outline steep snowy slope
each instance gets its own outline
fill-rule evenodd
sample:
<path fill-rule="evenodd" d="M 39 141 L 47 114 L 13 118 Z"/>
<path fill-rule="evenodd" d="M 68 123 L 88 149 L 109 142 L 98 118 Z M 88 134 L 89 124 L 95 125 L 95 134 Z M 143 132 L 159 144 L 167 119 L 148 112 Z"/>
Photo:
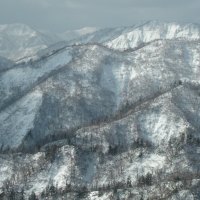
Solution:
<path fill-rule="evenodd" d="M 113 199 L 184 199 L 188 200 L 199 199 L 200 175 L 199 167 L 200 159 L 200 124 L 200 43 L 196 36 L 198 30 L 191 28 L 191 33 L 186 34 L 189 27 L 184 28 L 185 33 L 180 36 L 180 30 L 170 38 L 168 32 L 169 24 L 157 24 L 163 31 L 160 38 L 147 37 L 149 24 L 145 24 L 137 29 L 144 30 L 144 36 L 138 43 L 146 43 L 143 47 L 135 48 L 133 44 L 128 51 L 121 51 L 121 46 L 108 48 L 100 44 L 83 44 L 66 47 L 45 53 L 37 60 L 16 66 L 0 72 L 0 196 L 4 199 L 13 195 L 18 199 L 36 194 L 41 199 L 49 198 L 54 199 L 96 199 L 100 200 Z M 159 31 L 154 26 L 155 34 Z M 134 37 L 129 41 L 134 42 Z"/>
<path fill-rule="evenodd" d="M 48 76 L 61 68 L 69 62 L 71 58 L 70 53 L 70 48 L 63 51 L 58 52 L 55 54 L 56 55 L 44 57 L 41 61 L 40 59 L 33 63 L 34 62 L 29 62 L 25 64 L 18 65 L 0 74 L 0 80 L 1 84 L 0 93 L 1 97 L 0 108 L 4 108 L 6 104 L 10 102 L 14 99 L 20 97 L 24 92 L 28 92 L 30 90 L 45 78 L 48 78 Z"/>
<path fill-rule="evenodd" d="M 196 40 L 200 39 L 200 27 L 199 25 L 191 24 L 183 24 L 181 25 L 177 23 L 163 23 L 155 21 L 150 21 L 150 22 L 144 25 L 134 29 L 113 39 L 113 40 L 107 42 L 106 45 L 111 48 L 123 50 L 124 49 L 134 48 L 144 43 L 144 44 L 155 40 L 162 39 L 181 39 L 192 40 Z"/>
<path fill-rule="evenodd" d="M 38 50 L 43 49 L 47 47 L 51 44 L 58 42 L 61 39 L 59 39 L 55 36 L 51 36 L 47 34 L 44 34 L 33 29 L 26 25 L 22 24 L 11 24 L 7 25 L 0 25 L 0 56 L 2 56 L 10 59 L 16 61 L 26 57 L 33 56 Z"/>
<path fill-rule="evenodd" d="M 111 28 L 101 29 L 93 33 L 84 36 L 71 42 L 72 43 L 102 43 L 107 46 L 113 49 L 123 50 L 131 48 L 136 48 L 141 47 L 155 40 L 175 39 L 196 40 L 200 39 L 200 24 L 182 24 L 174 22 L 172 23 L 165 23 L 157 21 L 148 21 L 143 23 L 135 25 L 131 27 L 127 27 Z"/>

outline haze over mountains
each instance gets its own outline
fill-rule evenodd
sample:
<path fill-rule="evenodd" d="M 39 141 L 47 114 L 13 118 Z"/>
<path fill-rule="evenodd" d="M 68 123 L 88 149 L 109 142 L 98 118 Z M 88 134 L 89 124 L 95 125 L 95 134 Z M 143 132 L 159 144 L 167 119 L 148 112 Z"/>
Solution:
<path fill-rule="evenodd" d="M 32 198 L 36 194 L 40 200 L 47 198 L 56 199 L 131 199 L 200 199 L 200 175 L 200 124 L 200 25 L 193 24 L 166 23 L 155 21 L 151 21 L 129 27 L 124 27 L 100 29 L 88 28 L 57 35 L 53 35 L 36 31 L 25 25 L 0 25 L 0 32 L 0 178 L 0 196 L 4 199 L 8 199 L 14 194 L 16 199 L 25 198 Z"/>
<path fill-rule="evenodd" d="M 39 51 L 48 47 L 58 42 L 65 40 L 70 40 L 75 39 L 81 36 L 97 31 L 97 28 L 91 27 L 87 27 L 77 30 L 67 31 L 63 33 L 58 34 L 54 34 L 46 31 L 39 31 L 24 24 L 8 24 L 10 25 L 4 24 L 6 25 L 0 25 L 0 55 L 9 59 L 16 61 L 23 59 L 23 60 L 27 59 L 31 56 L 35 56 L 35 54 Z"/>
<path fill-rule="evenodd" d="M 35 55 L 39 51 L 57 43 L 61 41 L 71 41 L 70 44 L 79 43 L 103 43 L 107 46 L 111 48 L 125 50 L 123 49 L 133 48 L 137 47 L 145 43 L 158 39 L 175 39 L 173 38 L 182 39 L 187 39 L 192 40 L 199 39 L 199 24 L 188 24 L 168 23 L 164 23 L 157 21 L 148 21 L 141 24 L 137 24 L 131 27 L 127 27 L 111 28 L 100 29 L 93 27 L 86 27 L 78 30 L 68 31 L 58 34 L 52 34 L 46 31 L 38 31 L 33 29 L 26 25 L 22 24 L 18 24 L 0 25 L 0 56 L 2 56 L 16 61 L 20 59 Z"/>

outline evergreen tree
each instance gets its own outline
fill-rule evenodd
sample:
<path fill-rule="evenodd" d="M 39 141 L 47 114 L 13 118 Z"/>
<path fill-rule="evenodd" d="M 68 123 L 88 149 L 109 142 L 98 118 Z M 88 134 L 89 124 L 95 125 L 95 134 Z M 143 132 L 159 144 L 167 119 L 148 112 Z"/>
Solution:
<path fill-rule="evenodd" d="M 37 200 L 37 198 L 34 192 L 31 192 L 33 193 L 29 196 L 29 200 Z"/>
<path fill-rule="evenodd" d="M 147 179 L 145 181 L 147 186 L 148 184 L 149 186 L 152 185 L 152 174 L 148 173 L 147 174 L 145 179 Z"/>
<path fill-rule="evenodd" d="M 130 176 L 127 178 L 127 187 L 132 187 L 131 179 Z"/>

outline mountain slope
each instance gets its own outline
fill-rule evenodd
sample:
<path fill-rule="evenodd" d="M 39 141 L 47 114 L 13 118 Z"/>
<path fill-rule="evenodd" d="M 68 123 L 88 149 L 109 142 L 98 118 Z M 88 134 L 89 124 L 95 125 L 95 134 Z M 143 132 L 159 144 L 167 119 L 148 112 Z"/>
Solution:
<path fill-rule="evenodd" d="M 4 198 L 14 193 L 20 199 L 22 195 L 27 199 L 34 192 L 41 199 L 49 198 L 56 199 L 175 199 L 199 199 L 200 174 L 199 169 L 200 137 L 199 133 L 200 109 L 200 43 L 193 28 L 185 37 L 180 36 L 180 30 L 169 39 L 169 25 L 160 24 L 150 27 L 148 23 L 133 30 L 139 29 L 143 31 L 143 35 L 149 34 L 145 27 L 157 31 L 155 26 L 162 30 L 162 37 L 154 38 L 144 36 L 138 43 L 147 43 L 135 49 L 132 45 L 127 51 L 121 51 L 121 46 L 114 42 L 117 47 L 110 47 L 99 44 L 79 44 L 52 50 L 36 60 L 22 64 L 0 72 L 0 195 Z M 134 43 L 134 37 L 129 41 Z"/>
<path fill-rule="evenodd" d="M 95 32 L 82 37 L 71 42 L 74 43 L 74 42 L 87 43 L 102 43 L 110 48 L 114 49 L 123 50 L 132 48 L 136 48 L 144 45 L 155 40 L 175 39 L 196 40 L 200 40 L 200 28 L 199 24 L 182 24 L 174 22 L 165 22 L 165 23 L 157 21 L 148 21 L 141 24 L 137 24 L 131 27 L 127 27 L 111 28 L 101 29 Z"/>
<path fill-rule="evenodd" d="M 199 40 L 200 38 L 200 26 L 196 24 L 189 24 L 167 23 L 163 23 L 154 21 L 150 21 L 150 22 L 144 25 L 129 31 L 128 32 L 117 37 L 112 40 L 107 42 L 106 45 L 111 48 L 123 50 L 124 49 L 134 48 L 144 43 L 144 44 L 155 40 L 162 39 L 176 39 L 195 40 Z"/>

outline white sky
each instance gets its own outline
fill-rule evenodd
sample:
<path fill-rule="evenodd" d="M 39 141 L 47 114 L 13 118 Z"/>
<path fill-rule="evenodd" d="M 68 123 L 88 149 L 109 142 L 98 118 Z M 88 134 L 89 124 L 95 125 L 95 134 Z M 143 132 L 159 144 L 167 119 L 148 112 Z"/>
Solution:
<path fill-rule="evenodd" d="M 85 26 L 103 27 L 122 26 L 133 25 L 134 23 L 146 20 L 174 21 L 183 22 L 200 22 L 200 0 L 0 0 L 0 24 L 15 23 L 23 23 L 38 29 L 44 29 L 56 32 L 61 32 L 67 30 L 81 28 Z"/>

